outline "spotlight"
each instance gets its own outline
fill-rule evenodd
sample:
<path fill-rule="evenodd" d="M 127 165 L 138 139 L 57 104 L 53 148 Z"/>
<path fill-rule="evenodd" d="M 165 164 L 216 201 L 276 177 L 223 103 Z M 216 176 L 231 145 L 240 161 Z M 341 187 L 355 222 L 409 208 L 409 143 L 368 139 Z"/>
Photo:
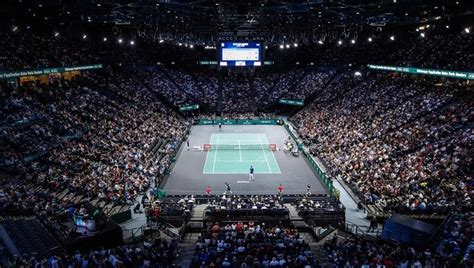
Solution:
<path fill-rule="evenodd" d="M 323 41 L 321 39 L 320 41 L 319 39 L 318 44 L 323 45 Z"/>
<path fill-rule="evenodd" d="M 393 36 L 390 36 L 390 40 L 393 41 L 395 40 L 395 36 L 391 35 Z"/>
<path fill-rule="evenodd" d="M 357 71 L 353 74 L 356 76 L 361 76 L 362 74 L 358 71 Z"/>
<path fill-rule="evenodd" d="M 420 33 L 420 35 L 423 39 L 425 36 L 425 34 L 424 33 Z"/>
<path fill-rule="evenodd" d="M 131 44 L 133 46 L 135 43 L 132 39 L 130 42 L 130 46 Z"/>
<path fill-rule="evenodd" d="M 159 43 L 163 43 L 165 41 L 162 39 L 160 39 Z"/>
<path fill-rule="evenodd" d="M 180 46 L 184 45 L 182 43 L 178 43 L 179 47 Z"/>
<path fill-rule="evenodd" d="M 194 48 L 194 45 L 190 44 L 192 45 L 189 46 L 191 49 Z"/>
<path fill-rule="evenodd" d="M 286 48 L 290 48 L 290 45 L 288 44 L 286 44 Z"/>
<path fill-rule="evenodd" d="M 13 26 L 12 29 L 13 32 L 15 32 L 19 29 L 18 28 L 17 26 Z"/>
<path fill-rule="evenodd" d="M 343 41 L 342 43 L 342 40 L 339 40 L 338 43 L 338 45 L 342 45 Z"/>
<path fill-rule="evenodd" d="M 280 49 L 284 49 L 284 45 L 282 43 L 279 47 Z"/>
<path fill-rule="evenodd" d="M 268 49 L 268 46 L 265 46 L 265 49 Z"/>
<path fill-rule="evenodd" d="M 57 33 L 56 31 L 54 34 L 55 37 L 58 37 L 59 35 L 58 31 Z"/>
<path fill-rule="evenodd" d="M 368 39 L 368 42 L 372 42 L 373 40 L 370 36 Z"/>
<path fill-rule="evenodd" d="M 86 39 L 87 37 L 87 35 L 85 34 L 83 34 L 82 39 Z"/>
<path fill-rule="evenodd" d="M 469 34 L 470 32 L 470 28 L 465 28 L 464 31 Z"/>
<path fill-rule="evenodd" d="M 103 40 L 105 42 L 108 40 L 107 37 L 104 37 Z"/>
<path fill-rule="evenodd" d="M 351 41 L 351 44 L 355 44 L 356 42 L 353 38 Z"/>
<path fill-rule="evenodd" d="M 451 27 L 448 25 L 446 25 L 445 28 L 448 29 Z"/>
<path fill-rule="evenodd" d="M 123 43 L 123 39 L 119 38 L 118 41 L 119 44 Z"/>
<path fill-rule="evenodd" d="M 298 44 L 296 43 L 292 44 L 295 46 L 293 47 L 298 47 Z"/>

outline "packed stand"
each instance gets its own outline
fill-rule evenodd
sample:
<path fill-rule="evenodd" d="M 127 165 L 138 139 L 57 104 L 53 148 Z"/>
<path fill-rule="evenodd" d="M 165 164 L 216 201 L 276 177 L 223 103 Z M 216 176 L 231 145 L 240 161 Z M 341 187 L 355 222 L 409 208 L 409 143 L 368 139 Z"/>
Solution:
<path fill-rule="evenodd" d="M 107 203 L 122 204 L 131 202 L 139 193 L 147 189 L 151 183 L 165 173 L 178 146 L 183 139 L 186 126 L 175 114 L 159 102 L 140 82 L 130 77 L 116 75 L 108 81 L 99 76 L 91 76 L 71 81 L 62 81 L 58 84 L 43 86 L 31 85 L 11 91 L 5 102 L 1 113 L 9 114 L 8 119 L 26 121 L 19 127 L 12 125 L 5 125 L 2 132 L 3 162 L 4 167 L 16 170 L 30 183 L 42 186 L 45 190 L 60 191 L 66 189 L 71 193 L 80 194 L 92 199 L 98 199 Z M 158 139 L 167 142 L 156 155 L 147 155 L 147 149 Z M 42 120 L 28 121 L 32 118 L 41 118 Z"/>
<path fill-rule="evenodd" d="M 309 246 L 302 238 L 296 229 L 292 226 L 274 225 L 268 225 L 263 222 L 259 223 L 249 222 L 235 222 L 222 225 L 216 222 L 215 224 L 209 222 L 201 236 L 197 242 L 195 253 L 191 267 L 286 267 L 311 267 L 315 262 Z"/>
<path fill-rule="evenodd" d="M 11 256 L 8 261 L 9 267 L 171 267 L 175 266 L 174 262 L 179 255 L 179 248 L 176 239 L 169 242 L 165 239 L 157 238 L 155 239 L 146 239 L 140 244 L 126 244 L 113 248 L 98 248 L 89 252 L 83 252 L 77 251 L 73 254 L 68 255 L 62 254 L 53 255 L 47 258 L 42 258 L 32 257 L 28 259 L 21 256 Z"/>
<path fill-rule="evenodd" d="M 304 100 L 312 94 L 322 89 L 329 81 L 335 74 L 335 70 L 329 70 L 323 71 L 319 70 L 315 70 L 309 69 L 303 76 L 294 89 L 290 91 L 286 90 L 282 91 L 282 98 L 289 99 L 295 99 Z"/>
<path fill-rule="evenodd" d="M 365 202 L 376 205 L 387 211 L 412 212 L 447 212 L 447 209 L 468 196 L 466 183 L 473 179 L 468 175 L 472 161 L 472 135 L 473 95 L 464 87 L 453 83 L 434 86 L 428 81 L 421 80 L 415 81 L 406 77 L 394 77 L 387 75 L 369 74 L 366 79 L 352 79 L 347 75 L 342 76 L 322 93 L 320 98 L 292 118 L 311 153 L 319 157 L 325 164 L 333 177 L 340 176 Z"/>
<path fill-rule="evenodd" d="M 459 260 L 459 262 L 467 267 L 472 267 L 474 263 L 474 213 L 471 203 L 458 209 L 444 226 L 441 240 L 435 251 L 445 259 L 454 259 Z"/>
<path fill-rule="evenodd" d="M 332 240 L 328 240 L 323 246 L 332 263 L 337 267 L 426 267 L 446 267 L 456 267 L 456 260 L 445 260 L 439 255 L 427 248 L 417 249 L 413 247 L 399 245 L 395 245 L 381 241 L 373 241 L 362 239 L 346 240 L 339 243 L 336 235 Z"/>

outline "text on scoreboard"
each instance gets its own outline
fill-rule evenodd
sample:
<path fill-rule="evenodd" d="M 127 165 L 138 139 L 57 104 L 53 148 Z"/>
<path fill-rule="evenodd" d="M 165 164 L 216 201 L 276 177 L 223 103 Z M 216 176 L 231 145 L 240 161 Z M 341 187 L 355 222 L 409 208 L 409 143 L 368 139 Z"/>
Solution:
<path fill-rule="evenodd" d="M 262 44 L 259 42 L 219 42 L 219 66 L 262 66 Z"/>

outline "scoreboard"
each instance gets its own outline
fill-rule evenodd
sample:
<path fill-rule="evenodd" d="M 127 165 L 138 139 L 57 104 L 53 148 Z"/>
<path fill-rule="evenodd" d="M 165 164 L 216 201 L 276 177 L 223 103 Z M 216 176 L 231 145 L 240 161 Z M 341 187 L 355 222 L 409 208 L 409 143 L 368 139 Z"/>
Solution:
<path fill-rule="evenodd" d="M 261 42 L 237 42 L 231 41 L 227 42 L 219 42 L 218 48 L 219 54 L 219 66 L 226 66 L 230 67 L 239 66 L 245 67 L 262 66 L 262 46 Z"/>

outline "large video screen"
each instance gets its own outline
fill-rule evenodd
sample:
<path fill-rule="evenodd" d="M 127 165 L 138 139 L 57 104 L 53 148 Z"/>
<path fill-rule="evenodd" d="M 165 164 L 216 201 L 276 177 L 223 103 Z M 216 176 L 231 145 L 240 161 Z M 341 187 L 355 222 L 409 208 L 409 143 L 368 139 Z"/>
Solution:
<path fill-rule="evenodd" d="M 219 65 L 222 66 L 262 66 L 262 46 L 261 42 L 246 42 L 224 41 L 220 41 L 219 44 Z"/>

